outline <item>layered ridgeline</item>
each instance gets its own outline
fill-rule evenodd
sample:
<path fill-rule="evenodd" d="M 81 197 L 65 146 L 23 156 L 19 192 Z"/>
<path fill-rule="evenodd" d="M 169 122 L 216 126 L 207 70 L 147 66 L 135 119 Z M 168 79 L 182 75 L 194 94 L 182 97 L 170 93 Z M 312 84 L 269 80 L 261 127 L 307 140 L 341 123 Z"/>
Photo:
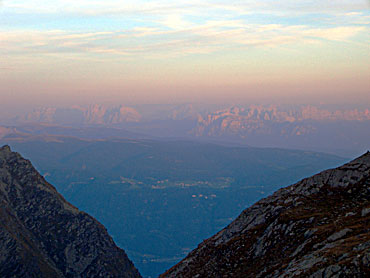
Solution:
<path fill-rule="evenodd" d="M 235 221 L 214 236 L 204 241 L 182 261 L 165 273 L 161 277 L 300 277 L 370 277 L 370 152 L 367 153 L 351 162 L 333 170 L 328 170 L 309 178 L 303 180 L 298 183 L 278 191 L 268 198 L 263 199 L 244 211 Z"/>
<path fill-rule="evenodd" d="M 2 124 L 17 125 L 17 131 L 40 132 L 40 126 L 33 125 L 43 123 L 42 129 L 48 129 L 48 133 L 63 135 L 72 130 L 65 130 L 61 134 L 61 129 L 52 125 L 72 126 L 76 129 L 87 128 L 115 127 L 109 132 L 126 134 L 135 138 L 148 138 L 138 134 L 144 134 L 157 137 L 169 137 L 235 142 L 258 147 L 275 147 L 292 148 L 321 151 L 353 157 L 367 147 L 370 134 L 370 110 L 366 107 L 362 109 L 349 109 L 329 107 L 325 105 L 308 105 L 300 106 L 240 104 L 236 106 L 230 106 L 226 104 L 219 106 L 193 104 L 173 105 L 139 105 L 132 107 L 124 105 L 110 106 L 100 105 L 38 108 L 26 115 L 17 117 Z M 105 136 L 105 131 L 98 136 Z M 73 132 L 81 134 L 78 130 Z"/>
<path fill-rule="evenodd" d="M 29 161 L 22 158 L 18 153 L 12 152 L 8 146 L 3 146 L 0 151 L 0 277 L 128 277 L 133 278 L 141 276 L 123 250 L 117 247 L 103 226 L 92 217 L 82 212 L 67 202 L 63 198 L 33 167 Z"/>

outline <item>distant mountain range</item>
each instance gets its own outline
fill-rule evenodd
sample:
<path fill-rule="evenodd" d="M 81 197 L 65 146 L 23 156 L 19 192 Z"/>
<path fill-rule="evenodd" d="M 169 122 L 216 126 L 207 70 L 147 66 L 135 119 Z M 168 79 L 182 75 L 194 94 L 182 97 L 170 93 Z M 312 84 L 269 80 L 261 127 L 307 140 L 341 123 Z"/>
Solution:
<path fill-rule="evenodd" d="M 244 142 L 252 146 L 278 147 L 289 148 L 305 149 L 328 152 L 346 156 L 353 156 L 365 151 L 369 146 L 370 130 L 370 110 L 366 109 L 361 111 L 356 110 L 341 110 L 331 111 L 311 106 L 304 106 L 299 109 L 283 110 L 275 106 L 266 107 L 258 106 L 252 106 L 245 108 L 240 108 L 236 107 L 220 110 L 203 116 L 199 116 L 196 126 L 192 129 L 190 133 L 197 138 L 216 138 L 220 140 L 236 142 L 240 143 Z"/>
<path fill-rule="evenodd" d="M 12 152 L 8 146 L 3 146 L 0 151 L 0 278 L 21 277 L 60 278 L 105 277 L 140 278 L 141 276 L 123 250 L 117 247 L 103 226 L 93 218 L 70 204 L 33 168 L 32 164 L 17 153 Z"/>
<path fill-rule="evenodd" d="M 341 110 L 331 111 L 322 109 L 312 106 L 304 106 L 297 110 L 282 110 L 275 106 L 265 107 L 261 106 L 252 105 L 245 108 L 234 107 L 213 112 L 204 116 L 199 116 L 197 126 L 194 130 L 194 134 L 198 136 L 206 135 L 210 136 L 226 134 L 238 134 L 241 136 L 246 136 L 253 133 L 260 134 L 272 134 L 271 124 L 295 124 L 294 128 L 290 128 L 289 133 L 286 128 L 281 130 L 281 135 L 303 135 L 312 133 L 316 130 L 312 122 L 353 121 L 363 122 L 364 121 L 370 121 L 370 110 L 366 109 L 362 111 L 354 110 Z M 307 121 L 311 121 L 311 126 L 305 125 Z"/>
<path fill-rule="evenodd" d="M 184 259 L 159 277 L 166 278 L 208 278 L 239 277 L 252 278 L 256 277 L 273 278 L 308 277 L 313 278 L 370 277 L 370 151 L 366 154 L 336 169 L 328 170 L 276 192 L 267 198 L 263 199 L 241 213 L 232 223 L 212 237 L 204 241 Z"/>
<path fill-rule="evenodd" d="M 162 115 L 159 110 L 157 113 L 145 111 L 141 107 L 136 108 L 122 105 L 114 106 L 108 106 L 95 104 L 88 106 L 75 106 L 63 108 L 50 108 L 48 107 L 36 109 L 32 112 L 17 118 L 18 122 L 38 122 L 58 124 L 73 123 L 96 124 L 114 125 L 129 122 L 135 122 L 148 121 L 154 114 L 156 119 L 166 119 L 179 120 L 189 118 L 198 118 L 198 128 L 208 126 L 217 120 L 222 122 L 221 127 L 223 130 L 230 129 L 230 131 L 241 129 L 252 128 L 250 125 L 264 122 L 279 123 L 287 123 L 300 122 L 309 120 L 316 121 L 370 121 L 370 109 L 365 109 L 361 111 L 357 109 L 349 110 L 333 110 L 323 109 L 310 105 L 293 108 L 285 108 L 275 105 L 266 106 L 258 105 L 251 105 L 242 107 L 236 106 L 214 111 L 207 112 L 199 110 L 199 112 L 192 104 L 169 107 L 162 110 Z M 256 129 L 261 128 L 257 124 Z M 151 109 L 149 106 L 144 109 Z M 157 108 L 161 111 L 162 107 Z M 205 132 L 198 130 L 199 133 Z"/>
<path fill-rule="evenodd" d="M 101 105 L 92 105 L 86 107 L 78 106 L 74 106 L 67 108 L 42 108 L 36 109 L 32 112 L 18 118 L 17 121 L 22 122 L 29 122 L 61 124 L 75 124 L 112 125 L 127 122 L 139 122 L 141 119 L 141 115 L 133 108 L 120 105 L 116 107 L 111 108 Z"/>
<path fill-rule="evenodd" d="M 63 126 L 67 126 L 75 128 L 111 128 L 124 130 L 125 136 L 134 138 L 141 137 L 171 137 L 206 141 L 229 142 L 259 147 L 270 147 L 293 148 L 328 152 L 344 156 L 354 156 L 363 152 L 368 146 L 368 139 L 370 135 L 370 109 L 359 109 L 332 109 L 332 110 L 310 105 L 293 107 L 252 105 L 227 107 L 223 109 L 200 108 L 191 104 L 182 105 L 152 106 L 148 105 L 131 107 L 121 105 L 110 107 L 102 105 L 78 106 L 63 108 L 41 108 L 22 116 L 13 119 L 7 126 L 31 126 L 37 124 Z"/>

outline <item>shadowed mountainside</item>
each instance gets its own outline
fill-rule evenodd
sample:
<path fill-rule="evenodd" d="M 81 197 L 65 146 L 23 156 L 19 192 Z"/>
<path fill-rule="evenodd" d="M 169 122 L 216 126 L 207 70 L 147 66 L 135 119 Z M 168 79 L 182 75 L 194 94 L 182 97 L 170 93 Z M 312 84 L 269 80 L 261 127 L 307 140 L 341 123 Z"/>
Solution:
<path fill-rule="evenodd" d="M 228 226 L 211 238 L 204 241 L 182 261 L 161 276 L 166 277 L 284 277 L 370 277 L 370 151 L 362 156 L 338 168 L 325 171 L 278 191 L 271 196 L 260 201 L 251 207 L 243 211 L 239 217 Z"/>
<path fill-rule="evenodd" d="M 120 277 L 135 278 L 141 276 L 123 250 L 116 246 L 104 227 L 93 218 L 70 204 L 35 170 L 29 161 L 22 158 L 18 153 L 12 152 L 7 145 L 0 149 L 0 258 L 0 277 Z"/>

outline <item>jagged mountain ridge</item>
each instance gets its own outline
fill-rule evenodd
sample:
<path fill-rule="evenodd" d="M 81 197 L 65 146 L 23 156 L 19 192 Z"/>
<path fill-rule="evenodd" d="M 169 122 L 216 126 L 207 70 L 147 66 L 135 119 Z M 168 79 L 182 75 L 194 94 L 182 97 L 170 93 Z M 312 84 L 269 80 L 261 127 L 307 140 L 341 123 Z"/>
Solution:
<path fill-rule="evenodd" d="M 33 168 L 32 164 L 17 153 L 12 152 L 7 145 L 0 149 L 0 203 L 0 277 L 97 277 L 121 277 L 136 278 L 141 276 L 123 250 L 116 246 L 104 227 L 93 218 L 70 204 Z"/>
<path fill-rule="evenodd" d="M 139 109 L 125 105 L 109 106 L 96 104 L 87 106 L 74 106 L 62 108 L 44 107 L 38 108 L 22 117 L 17 118 L 21 122 L 37 122 L 52 123 L 75 122 L 87 124 L 103 124 L 112 125 L 122 123 L 149 121 L 154 118 L 163 120 L 167 119 L 178 120 L 189 118 L 197 118 L 197 124 L 192 132 L 196 135 L 211 135 L 215 132 L 222 132 L 227 130 L 230 132 L 235 132 L 241 129 L 249 128 L 250 130 L 263 128 L 263 123 L 297 123 L 308 120 L 317 121 L 366 121 L 370 120 L 370 109 L 358 110 L 359 109 L 350 110 L 335 110 L 333 111 L 309 105 L 295 108 L 285 108 L 274 105 L 267 106 L 259 105 L 233 106 L 219 110 L 213 110 L 206 112 L 201 109 L 196 109 L 192 104 L 163 108 L 154 108 L 147 107 Z"/>
<path fill-rule="evenodd" d="M 315 132 L 316 128 L 313 122 L 353 121 L 357 122 L 370 121 L 370 110 L 366 109 L 362 111 L 356 110 L 341 110 L 331 111 L 312 106 L 304 106 L 297 109 L 282 109 L 274 105 L 267 107 L 259 105 L 251 105 L 247 107 L 233 107 L 212 112 L 203 116 L 199 115 L 197 125 L 191 132 L 197 136 L 218 136 L 227 134 L 230 135 L 238 135 L 241 137 L 247 137 L 251 134 L 271 134 L 275 133 L 274 127 L 270 125 L 278 124 L 280 127 L 280 135 L 288 136 L 309 134 Z"/>
<path fill-rule="evenodd" d="M 370 277 L 370 151 L 362 156 L 336 169 L 328 170 L 278 191 L 271 196 L 261 200 L 251 207 L 243 211 L 239 217 L 228 226 L 214 236 L 204 241 L 183 260 L 160 277 L 264 277 Z"/>
<path fill-rule="evenodd" d="M 111 125 L 128 122 L 139 122 L 141 119 L 141 115 L 135 108 L 121 105 L 113 107 L 109 107 L 102 105 L 94 104 L 96 105 L 85 106 L 75 106 L 64 108 L 42 107 L 35 110 L 18 119 L 18 121 L 23 122 L 53 123 L 70 124 L 88 124 L 103 125 L 101 124 Z"/>
<path fill-rule="evenodd" d="M 334 153 L 343 156 L 354 157 L 366 150 L 368 143 L 366 139 L 370 136 L 370 111 L 367 107 L 363 109 L 329 108 L 322 105 L 315 106 L 309 105 L 302 106 L 264 105 L 245 105 L 216 107 L 187 104 L 181 105 L 140 105 L 132 106 L 120 105 L 112 106 L 104 105 L 74 106 L 54 108 L 46 107 L 36 109 L 26 115 L 17 117 L 3 123 L 9 126 L 33 125 L 42 123 L 80 128 L 92 127 L 122 129 L 126 137 L 132 133 L 161 138 L 165 137 L 188 138 L 204 141 L 229 142 L 259 147 L 267 147 L 292 148 Z M 47 128 L 46 133 L 53 129 Z M 115 135 L 123 132 L 114 132 Z M 78 133 L 83 135 L 84 131 Z"/>

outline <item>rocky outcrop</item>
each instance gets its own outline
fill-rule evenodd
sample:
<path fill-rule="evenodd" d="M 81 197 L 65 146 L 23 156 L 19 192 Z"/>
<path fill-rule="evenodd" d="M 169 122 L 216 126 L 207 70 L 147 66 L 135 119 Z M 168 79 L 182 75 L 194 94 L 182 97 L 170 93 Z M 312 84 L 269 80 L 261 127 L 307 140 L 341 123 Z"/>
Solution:
<path fill-rule="evenodd" d="M 370 153 L 368 152 L 362 156 L 336 169 L 328 170 L 279 191 L 242 212 L 240 216 L 228 226 L 214 236 L 202 243 L 183 260 L 165 273 L 161 277 L 265 277 L 370 277 Z"/>
<path fill-rule="evenodd" d="M 93 218 L 66 202 L 53 186 L 47 183 L 44 179 L 34 168 L 28 160 L 24 159 L 17 153 L 12 152 L 9 147 L 5 146 L 0 149 L 0 277 L 128 277 L 132 278 L 141 277 L 136 269 L 123 250 L 116 246 L 104 227 Z"/>

